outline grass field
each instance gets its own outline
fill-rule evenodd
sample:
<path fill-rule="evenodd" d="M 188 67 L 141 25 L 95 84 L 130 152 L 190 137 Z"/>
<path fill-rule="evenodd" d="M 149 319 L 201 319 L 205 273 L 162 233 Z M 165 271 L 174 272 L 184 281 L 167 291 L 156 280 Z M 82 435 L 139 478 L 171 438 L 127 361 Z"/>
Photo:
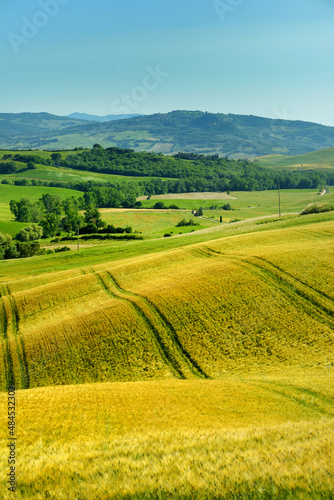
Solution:
<path fill-rule="evenodd" d="M 207 221 L 207 220 L 194 218 L 189 211 L 167 210 L 131 210 L 101 209 L 102 217 L 106 223 L 121 227 L 130 226 L 135 230 L 141 232 L 144 237 L 155 238 L 160 238 L 167 234 L 174 234 L 172 235 L 184 234 L 206 228 L 217 226 L 216 222 Z M 193 226 L 175 227 L 183 218 L 187 221 L 192 220 L 199 225 Z"/>
<path fill-rule="evenodd" d="M 180 208 L 190 210 L 197 209 L 201 206 L 204 210 L 204 217 L 210 217 L 214 216 L 214 220 L 219 220 L 220 214 L 224 221 L 228 222 L 233 219 L 246 219 L 270 215 L 274 215 L 279 213 L 278 197 L 278 192 L 274 190 L 270 191 L 238 192 L 231 192 L 231 199 L 218 198 L 220 197 L 207 199 L 207 193 L 198 193 L 196 200 L 189 197 L 172 201 L 165 195 L 156 196 L 149 200 L 142 201 L 144 208 L 152 208 L 157 201 L 164 201 L 167 206 L 171 203 L 176 203 Z M 330 190 L 328 194 L 320 196 L 317 190 L 306 190 L 281 190 L 281 209 L 282 213 L 299 213 L 310 203 L 334 203 L 334 191 Z M 221 208 L 226 203 L 230 204 L 233 210 L 227 211 Z M 218 206 L 217 210 L 209 210 L 213 206 Z M 226 196 L 226 193 L 218 193 Z"/>
<path fill-rule="evenodd" d="M 231 224 L 216 224 L 194 233 L 144 241 L 116 242 L 71 253 L 0 262 L 0 412 L 6 415 L 6 386 L 13 381 L 17 389 L 17 427 L 18 449 L 16 498 L 31 499 L 185 499 L 332 499 L 334 490 L 334 291 L 334 213 L 292 215 L 296 207 L 307 205 L 316 192 L 282 193 L 292 214 L 279 220 L 272 204 L 274 193 L 244 193 L 245 199 L 230 200 L 232 205 L 240 203 L 238 211 L 259 216 L 251 204 L 257 197 L 266 218 L 255 218 Z M 104 216 L 118 226 L 133 218 L 132 228 L 147 230 L 151 236 L 174 217 L 183 218 L 183 212 L 105 211 Z M 12 498 L 6 488 L 8 450 L 4 439 L 0 454 L 0 497 Z M 6 436 L 5 419 L 1 422 Z"/>
<path fill-rule="evenodd" d="M 78 197 L 82 196 L 82 193 L 78 191 L 59 188 L 44 187 L 36 186 L 17 186 L 0 184 L 0 232 L 6 233 L 15 236 L 23 227 L 27 227 L 30 223 L 24 223 L 16 222 L 14 216 L 11 212 L 9 207 L 10 199 L 18 200 L 22 198 L 28 198 L 32 201 L 37 201 L 46 193 L 58 194 L 63 199 L 73 196 Z"/>
<path fill-rule="evenodd" d="M 17 388 L 89 382 L 161 378 L 219 378 L 227 374 L 276 370 L 283 366 L 327 366 L 333 362 L 333 298 L 332 285 L 334 274 L 332 262 L 334 229 L 331 220 L 313 225 L 288 228 L 210 240 L 210 233 L 203 233 L 209 242 L 113 262 L 96 263 L 78 268 L 78 259 L 103 253 L 112 260 L 111 245 L 103 249 L 90 249 L 64 257 L 62 261 L 77 260 L 77 266 L 71 270 L 22 279 L 1 279 L 2 335 L 3 341 L 1 386 L 4 390 L 9 378 L 14 377 Z M 11 263 L 3 262 L 0 268 L 1 276 Z M 129 243 L 133 249 L 145 242 Z M 71 366 L 75 358 L 75 371 Z"/>
<path fill-rule="evenodd" d="M 18 412 L 17 422 L 20 447 L 18 467 L 18 486 L 15 497 L 40 500 L 47 498 L 66 500 L 83 499 L 203 499 L 277 499 L 281 498 L 302 499 L 331 499 L 333 484 L 333 376 L 327 373 L 309 375 L 307 379 L 297 373 L 287 373 L 276 378 L 266 377 L 231 378 L 220 381 L 164 381 L 84 385 L 36 389 L 17 392 Z M 7 454 L 4 447 L 1 453 L 1 494 L 3 499 L 13 498 L 4 485 Z M 0 395 L 0 413 L 6 412 L 6 395 Z"/>
<path fill-rule="evenodd" d="M 316 151 L 302 155 L 296 156 L 270 155 L 256 158 L 252 161 L 258 162 L 262 166 L 279 170 L 283 169 L 296 170 L 334 170 L 334 148 L 328 148 Z"/>

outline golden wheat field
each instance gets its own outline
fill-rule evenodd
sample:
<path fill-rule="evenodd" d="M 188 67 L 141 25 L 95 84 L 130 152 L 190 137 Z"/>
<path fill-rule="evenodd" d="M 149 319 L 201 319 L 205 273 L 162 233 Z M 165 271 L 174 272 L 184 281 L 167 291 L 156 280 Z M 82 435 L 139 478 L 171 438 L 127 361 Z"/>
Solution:
<path fill-rule="evenodd" d="M 94 262 L 66 271 L 41 272 L 33 276 L 1 275 L 0 280 L 1 346 L 0 367 L 2 392 L 0 396 L 1 416 L 6 414 L 6 387 L 15 385 L 17 392 L 18 471 L 16 497 L 37 499 L 234 498 L 334 498 L 334 419 L 334 225 L 331 220 L 317 223 L 209 240 L 183 247 L 114 261 Z M 1 497 L 10 498 L 5 479 L 7 450 L 4 445 L 1 454 Z"/>

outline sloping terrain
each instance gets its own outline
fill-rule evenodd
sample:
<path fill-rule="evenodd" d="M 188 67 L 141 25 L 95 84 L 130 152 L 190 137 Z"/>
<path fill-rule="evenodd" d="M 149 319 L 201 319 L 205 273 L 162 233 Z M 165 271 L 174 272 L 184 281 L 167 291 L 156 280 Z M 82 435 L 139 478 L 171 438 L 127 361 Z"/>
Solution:
<path fill-rule="evenodd" d="M 334 147 L 324 149 L 315 151 L 305 154 L 297 156 L 273 155 L 265 156 L 254 159 L 256 162 L 265 167 L 279 170 L 283 169 L 296 170 L 316 170 L 325 171 L 334 169 Z"/>
<path fill-rule="evenodd" d="M 72 271 L 56 272 L 20 280 L 1 282 L 2 390 L 11 380 L 19 388 L 104 381 L 146 380 L 154 378 L 221 378 L 227 373 L 240 373 L 276 370 L 285 366 L 328 366 L 334 362 L 333 337 L 333 229 L 332 221 L 319 224 L 233 237 L 112 263 L 82 267 Z"/>
<path fill-rule="evenodd" d="M 318 149 L 332 147 L 334 140 L 334 128 L 308 122 L 273 119 L 242 115 L 205 113 L 200 111 L 174 111 L 166 114 L 161 113 L 101 123 L 76 120 L 66 117 L 57 117 L 46 113 L 33 115 L 29 113 L 0 115 L 0 148 L 12 148 L 70 149 L 76 147 L 92 147 L 96 142 L 105 147 L 114 146 L 142 151 L 162 152 L 168 154 L 180 151 L 226 155 L 236 158 L 247 158 L 270 154 L 297 155 Z"/>
<path fill-rule="evenodd" d="M 327 373 L 300 375 L 288 371 L 275 379 L 263 377 L 227 378 L 215 381 L 187 380 L 92 384 L 34 389 L 17 392 L 17 424 L 19 440 L 18 483 L 15 498 L 68 500 L 83 499 L 106 500 L 144 499 L 203 500 L 222 498 L 227 499 L 331 499 L 333 490 L 334 438 L 333 374 Z M 7 452 L 5 445 L 0 452 L 1 477 L 0 492 L 3 500 L 13 498 L 13 493 L 6 488 Z M 2 415 L 6 410 L 6 395 L 0 395 L 0 410 Z"/>
<path fill-rule="evenodd" d="M 330 500 L 333 496 L 334 458 L 334 318 L 333 267 L 334 225 L 329 215 L 310 215 L 291 221 L 273 222 L 269 230 L 241 223 L 239 230 L 262 230 L 258 232 L 228 236 L 233 228 L 209 229 L 199 234 L 156 242 L 136 242 L 131 246 L 81 252 L 70 257 L 40 257 L 0 265 L 1 388 L 16 383 L 17 487 L 14 498 L 69 500 L 84 498 L 97 500 L 182 499 L 320 499 Z M 6 500 L 14 496 L 7 488 L 8 449 L 6 444 L 0 451 L 0 496 Z M 5 392 L 0 395 L 0 414 L 6 415 L 8 404 Z M 2 418 L 3 436 L 8 432 Z"/>

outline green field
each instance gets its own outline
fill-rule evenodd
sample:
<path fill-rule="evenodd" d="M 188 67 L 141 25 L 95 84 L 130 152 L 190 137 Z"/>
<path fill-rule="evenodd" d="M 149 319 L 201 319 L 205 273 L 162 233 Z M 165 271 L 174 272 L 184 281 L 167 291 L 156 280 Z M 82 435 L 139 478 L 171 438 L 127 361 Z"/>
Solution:
<path fill-rule="evenodd" d="M 186 194 L 183 199 L 161 194 L 143 202 L 144 209 L 100 209 L 107 224 L 131 227 L 145 239 L 134 241 L 89 242 L 64 253 L 0 261 L 0 415 L 5 416 L 8 408 L 6 388 L 16 385 L 16 435 L 18 439 L 17 484 L 15 498 L 27 500 L 80 500 L 216 499 L 239 500 L 332 500 L 334 488 L 334 211 L 317 214 L 299 215 L 309 203 L 334 203 L 334 191 L 321 195 L 315 190 L 281 190 L 282 217 L 278 217 L 278 191 L 217 193 Z M 25 196 L 36 202 L 47 191 L 64 197 L 82 196 L 82 192 L 65 189 L 0 184 L 0 230 L 14 235 L 27 224 L 14 222 L 8 202 Z M 14 497 L 7 489 L 8 449 L 4 438 L 0 453 L 0 497 L 8 500 Z M 39 166 L 33 173 L 54 176 L 62 174 L 64 169 Z M 182 210 L 152 210 L 157 201 L 178 205 Z M 182 219 L 198 221 L 199 226 L 174 227 Z M 190 212 L 203 206 L 205 218 L 194 218 Z M 5 418 L 1 418 L 2 437 L 8 436 Z M 231 203 L 232 211 L 222 210 L 225 203 Z M 224 224 L 216 223 L 222 215 Z"/>
<path fill-rule="evenodd" d="M 152 196 L 151 200 L 146 200 L 142 202 L 144 208 L 152 208 L 157 201 L 162 201 L 167 205 L 175 202 L 180 208 L 189 210 L 189 211 L 203 207 L 205 217 L 210 217 L 214 216 L 215 220 L 219 220 L 220 214 L 226 223 L 233 219 L 245 219 L 278 214 L 279 209 L 278 200 L 278 192 L 274 190 L 271 191 L 237 192 L 231 192 L 230 195 L 237 199 L 228 199 L 224 200 L 220 199 L 213 200 L 199 199 L 171 199 L 164 195 Z M 322 196 L 318 195 L 318 190 L 281 190 L 281 213 L 299 213 L 310 203 L 334 202 L 334 191 L 330 189 L 329 193 Z M 210 207 L 216 205 L 221 208 L 226 203 L 230 204 L 233 210 L 229 211 L 220 209 L 210 210 Z"/>
<path fill-rule="evenodd" d="M 332 147 L 297 156 L 271 155 L 259 157 L 253 160 L 254 161 L 265 167 L 279 170 L 283 169 L 290 170 L 321 170 L 325 171 L 334 169 L 334 148 Z"/>
<path fill-rule="evenodd" d="M 333 378 L 334 358 L 333 287 L 334 213 L 282 218 L 271 217 L 217 226 L 184 236 L 126 243 L 118 242 L 63 255 L 48 255 L 0 263 L 1 344 L 0 368 L 2 391 L 11 378 L 17 389 L 17 431 L 20 441 L 17 499 L 145 499 L 149 498 L 198 499 L 331 499 L 334 485 L 334 405 Z M 0 489 L 2 498 L 11 499 L 6 487 L 7 451 L 5 445 L 0 452 Z M 7 398 L 4 393 L 0 397 L 1 414 L 5 414 Z"/>
<path fill-rule="evenodd" d="M 167 233 L 175 235 L 188 233 L 192 231 L 213 227 L 218 223 L 201 219 L 197 219 L 192 216 L 190 211 L 183 211 L 173 210 L 167 211 L 153 210 L 149 211 L 143 210 L 134 210 L 100 209 L 103 215 L 103 219 L 109 224 L 122 227 L 131 226 L 133 230 L 141 232 L 144 237 L 155 238 L 161 238 Z M 183 218 L 187 221 L 192 220 L 199 225 L 193 226 L 175 227 Z"/>

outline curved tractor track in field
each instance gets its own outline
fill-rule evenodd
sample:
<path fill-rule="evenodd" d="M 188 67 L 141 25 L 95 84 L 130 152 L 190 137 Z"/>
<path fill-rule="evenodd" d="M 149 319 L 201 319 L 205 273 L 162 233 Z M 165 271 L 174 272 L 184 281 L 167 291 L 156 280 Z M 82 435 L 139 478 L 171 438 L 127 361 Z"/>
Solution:
<path fill-rule="evenodd" d="M 282 292 L 288 300 L 296 306 L 297 304 L 311 317 L 320 322 L 325 324 L 334 330 L 334 301 L 327 295 L 319 291 L 296 278 L 279 267 L 273 264 L 269 261 L 260 257 L 252 257 L 247 259 L 240 258 L 236 260 L 241 264 L 249 267 L 255 273 L 259 275 L 269 284 L 271 284 Z"/>
<path fill-rule="evenodd" d="M 121 300 L 125 300 L 131 304 L 146 324 L 151 332 L 158 350 L 163 359 L 177 378 L 187 379 L 200 378 L 205 379 L 209 378 L 207 375 L 184 348 L 180 342 L 176 333 L 166 317 L 159 311 L 157 307 L 146 298 L 132 293 L 122 289 L 110 272 L 107 271 L 97 272 L 91 267 L 90 272 L 95 275 L 101 287 L 108 295 Z"/>
<path fill-rule="evenodd" d="M 254 387 L 263 389 L 271 393 L 277 394 L 293 402 L 298 405 L 304 407 L 309 412 L 315 416 L 319 417 L 334 418 L 334 400 L 327 396 L 319 392 L 310 389 L 306 387 L 302 387 L 289 383 L 274 381 L 265 381 L 261 380 L 261 381 L 249 383 Z"/>
<path fill-rule="evenodd" d="M 19 317 L 14 297 L 8 294 L 8 295 L 1 297 L 3 314 L 2 333 L 2 341 L 4 344 L 4 364 L 5 372 L 4 376 L 5 380 L 1 382 L 6 389 L 11 386 L 19 386 L 24 389 L 29 388 L 29 374 L 26 356 L 25 346 L 23 340 L 19 334 Z M 14 364 L 15 357 L 18 361 L 19 373 L 15 373 Z M 20 379 L 20 384 L 17 383 L 18 376 Z"/>

